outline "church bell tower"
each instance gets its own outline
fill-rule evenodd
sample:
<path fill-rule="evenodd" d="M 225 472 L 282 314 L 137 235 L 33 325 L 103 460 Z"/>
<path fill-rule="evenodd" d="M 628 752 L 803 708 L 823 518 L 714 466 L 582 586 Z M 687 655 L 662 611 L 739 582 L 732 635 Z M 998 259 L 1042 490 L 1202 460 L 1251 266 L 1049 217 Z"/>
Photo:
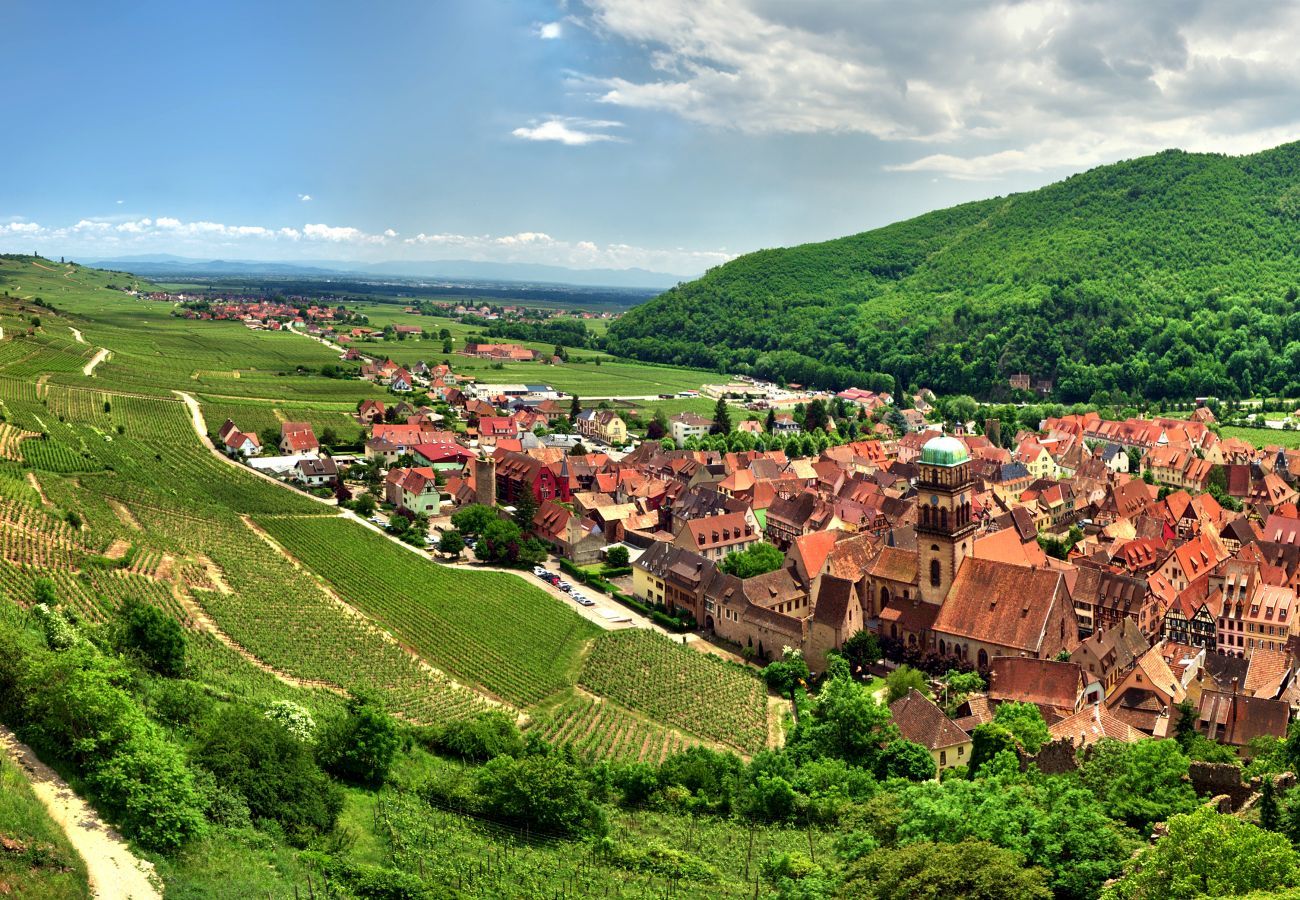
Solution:
<path fill-rule="evenodd" d="M 919 593 L 923 601 L 941 606 L 948 595 L 961 563 L 973 554 L 974 536 L 979 524 L 971 517 L 974 482 L 970 470 L 970 456 L 965 444 L 955 437 L 941 436 L 932 439 L 923 446 L 918 463 L 918 477 L 915 485 L 918 495 L 917 541 Z"/>

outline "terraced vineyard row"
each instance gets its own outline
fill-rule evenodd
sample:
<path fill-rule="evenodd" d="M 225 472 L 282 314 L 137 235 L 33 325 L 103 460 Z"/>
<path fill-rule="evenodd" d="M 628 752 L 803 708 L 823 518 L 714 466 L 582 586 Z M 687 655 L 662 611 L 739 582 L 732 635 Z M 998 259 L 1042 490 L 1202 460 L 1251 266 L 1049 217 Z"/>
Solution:
<path fill-rule="evenodd" d="M 539 718 L 531 727 L 552 744 L 572 746 L 578 754 L 590 759 L 607 759 L 629 762 L 639 761 L 657 763 L 669 755 L 700 742 L 683 737 L 675 731 L 650 723 L 612 702 L 578 695 L 565 702 L 549 714 Z"/>
<path fill-rule="evenodd" d="M 435 665 L 510 702 L 530 705 L 571 682 L 584 641 L 598 633 L 596 627 L 517 575 L 456 570 L 423 559 L 356 524 L 339 517 L 262 517 L 256 521 L 300 562 L 329 581 L 347 602 L 384 624 L 401 640 Z"/>
<path fill-rule="evenodd" d="M 764 749 L 768 739 L 766 689 L 756 677 L 715 657 L 688 649 L 657 633 L 637 628 L 603 634 L 596 640 L 582 670 L 579 684 L 655 719 L 704 738 L 730 745 L 747 754 Z"/>

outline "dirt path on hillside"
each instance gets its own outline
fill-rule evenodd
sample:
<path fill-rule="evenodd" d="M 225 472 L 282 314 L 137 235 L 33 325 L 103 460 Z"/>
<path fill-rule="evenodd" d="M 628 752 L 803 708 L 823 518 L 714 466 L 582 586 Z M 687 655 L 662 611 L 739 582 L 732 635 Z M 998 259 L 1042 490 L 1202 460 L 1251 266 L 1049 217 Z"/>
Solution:
<path fill-rule="evenodd" d="M 82 335 L 81 331 L 71 326 L 67 326 L 72 333 L 76 342 L 84 344 L 87 343 Z"/>
<path fill-rule="evenodd" d="M 47 508 L 52 508 L 52 505 L 39 482 L 35 473 L 29 471 L 26 476 L 29 484 L 37 493 L 43 506 Z"/>
<path fill-rule="evenodd" d="M 86 863 L 92 894 L 99 900 L 160 900 L 162 894 L 154 887 L 153 864 L 136 857 L 122 838 L 99 818 L 98 814 L 67 785 L 58 774 L 41 762 L 32 750 L 20 742 L 7 727 L 0 725 L 0 749 L 7 753 L 25 773 L 35 794 L 56 824 L 64 831 L 72 845 Z"/>
<path fill-rule="evenodd" d="M 101 348 L 90 361 L 86 365 L 83 369 L 83 374 L 89 377 L 93 376 L 94 370 L 98 365 L 107 359 L 110 355 L 110 351 L 105 348 Z"/>

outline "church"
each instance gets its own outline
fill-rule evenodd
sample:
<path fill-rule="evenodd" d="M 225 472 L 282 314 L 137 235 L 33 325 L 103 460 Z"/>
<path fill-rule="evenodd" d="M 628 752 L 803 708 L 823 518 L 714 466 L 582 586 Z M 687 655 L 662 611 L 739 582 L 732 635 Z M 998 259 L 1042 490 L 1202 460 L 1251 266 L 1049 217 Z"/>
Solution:
<path fill-rule="evenodd" d="M 993 657 L 1009 655 L 1051 658 L 1078 645 L 1078 627 L 1069 588 L 1070 566 L 1049 559 L 1001 552 L 1005 543 L 982 531 L 973 509 L 977 487 L 967 446 L 956 437 L 942 435 L 926 441 L 917 460 L 915 549 L 885 546 L 869 569 L 864 616 L 878 622 L 879 635 L 907 646 L 967 661 L 983 669 Z"/>

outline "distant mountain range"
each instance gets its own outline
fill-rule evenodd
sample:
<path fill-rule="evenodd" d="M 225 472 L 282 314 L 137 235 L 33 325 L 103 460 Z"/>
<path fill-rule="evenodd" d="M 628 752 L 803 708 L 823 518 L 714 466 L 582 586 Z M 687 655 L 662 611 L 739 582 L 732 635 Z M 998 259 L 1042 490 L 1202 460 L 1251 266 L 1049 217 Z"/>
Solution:
<path fill-rule="evenodd" d="M 368 264 L 338 261 L 313 261 L 309 263 L 247 260 L 207 260 L 164 254 L 153 254 L 81 261 L 86 264 L 151 277 L 174 275 L 207 276 L 238 276 L 243 275 L 326 278 L 332 276 L 444 280 L 449 279 L 498 282 L 539 283 L 599 287 L 661 289 L 685 281 L 687 277 L 637 268 L 621 269 L 576 269 L 545 264 L 505 263 L 465 260 L 447 260 L 416 262 L 393 261 Z"/>

